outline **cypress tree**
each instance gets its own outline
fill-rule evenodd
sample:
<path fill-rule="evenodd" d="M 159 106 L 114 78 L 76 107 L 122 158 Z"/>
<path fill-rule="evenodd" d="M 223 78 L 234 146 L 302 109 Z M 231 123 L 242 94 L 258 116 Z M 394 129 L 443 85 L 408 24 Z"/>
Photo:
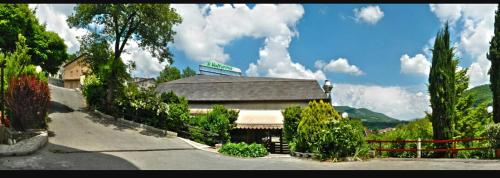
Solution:
<path fill-rule="evenodd" d="M 434 47 L 432 51 L 433 52 L 432 63 L 429 76 L 429 84 L 428 88 L 431 98 L 430 97 L 432 112 L 431 120 L 433 128 L 433 138 L 437 140 L 443 140 L 452 138 L 452 132 L 451 123 L 454 119 L 455 96 L 455 65 L 453 59 L 453 48 L 450 47 L 450 35 L 448 29 L 448 23 L 446 23 L 444 29 L 438 32 L 435 41 Z M 449 148 L 449 144 L 436 144 L 436 148 Z M 439 151 L 436 156 L 442 157 L 445 154 Z"/>
<path fill-rule="evenodd" d="M 500 123 L 500 11 L 500 3 L 496 12 L 494 27 L 494 35 L 490 43 L 490 47 L 489 52 L 486 57 L 491 61 L 491 66 L 489 71 L 490 77 L 490 84 L 491 82 L 490 88 L 492 92 L 493 96 L 493 119 L 495 123 Z"/>

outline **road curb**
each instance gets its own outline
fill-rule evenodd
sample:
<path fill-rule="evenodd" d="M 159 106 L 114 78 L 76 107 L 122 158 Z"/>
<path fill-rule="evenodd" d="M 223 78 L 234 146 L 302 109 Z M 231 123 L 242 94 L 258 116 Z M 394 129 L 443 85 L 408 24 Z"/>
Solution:
<path fill-rule="evenodd" d="M 177 137 L 177 133 L 175 132 L 170 131 L 156 128 L 148 125 L 142 124 L 127 120 L 123 118 L 116 118 L 112 116 L 105 114 L 97 110 L 92 111 L 98 115 L 99 116 L 108 119 L 116 121 L 120 124 L 131 127 L 134 127 L 141 128 L 152 133 L 155 133 L 162 136 L 169 137 Z"/>
<path fill-rule="evenodd" d="M 44 147 L 48 142 L 48 132 L 43 130 L 40 134 L 28 139 L 22 140 L 17 143 L 13 145 L 0 145 L 0 156 L 22 156 L 31 154 Z"/>

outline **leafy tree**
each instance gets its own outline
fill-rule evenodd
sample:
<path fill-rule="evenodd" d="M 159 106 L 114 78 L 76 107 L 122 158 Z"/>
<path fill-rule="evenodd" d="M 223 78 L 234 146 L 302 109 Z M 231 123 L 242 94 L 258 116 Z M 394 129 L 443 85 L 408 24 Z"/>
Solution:
<path fill-rule="evenodd" d="M 452 121 L 454 120 L 455 112 L 456 93 L 455 90 L 455 68 L 456 64 L 453 60 L 453 48 L 450 47 L 450 35 L 448 29 L 448 23 L 446 23 L 444 30 L 437 33 L 433 51 L 432 64 L 429 76 L 429 85 L 428 87 L 431 98 L 430 98 L 432 110 L 432 115 L 431 119 L 433 128 L 434 139 L 441 140 L 452 138 Z M 441 148 L 445 148 L 449 147 L 449 144 L 436 144 L 437 147 Z M 444 156 L 443 154 L 439 154 L 436 156 Z"/>
<path fill-rule="evenodd" d="M 63 39 L 58 36 L 57 33 L 46 31 L 45 26 L 40 24 L 34 14 L 35 12 L 30 10 L 27 4 L 0 4 L 0 51 L 5 52 L 13 52 L 16 48 L 16 43 L 18 40 L 18 34 L 22 34 L 27 39 L 26 43 L 29 49 L 28 53 L 31 57 L 30 64 L 42 66 L 41 67 L 46 71 L 52 74 L 57 73 L 61 64 L 65 62 L 68 58 L 66 51 L 66 46 Z"/>
<path fill-rule="evenodd" d="M 290 106 L 292 107 L 287 107 L 283 112 L 284 120 L 284 124 L 283 133 L 285 140 L 290 141 L 288 142 L 292 141 L 295 136 L 297 132 L 297 128 L 300 121 L 301 117 L 302 108 L 299 106 Z"/>
<path fill-rule="evenodd" d="M 181 78 L 184 78 L 196 75 L 196 72 L 188 66 L 188 67 L 185 68 L 182 72 Z"/>
<path fill-rule="evenodd" d="M 67 21 L 70 27 L 75 27 L 91 29 L 91 24 L 103 25 L 104 29 L 99 34 L 110 43 L 114 44 L 114 53 L 113 58 L 109 59 L 110 63 L 110 80 L 107 84 L 107 93 L 106 102 L 109 107 L 108 110 L 111 110 L 113 100 L 114 96 L 113 92 L 120 82 L 116 80 L 117 67 L 121 61 L 120 58 L 125 46 L 129 40 L 136 41 L 141 48 L 150 52 L 152 56 L 158 58 L 160 62 L 167 60 L 171 65 L 173 62 L 172 55 L 167 47 L 168 43 L 173 41 L 173 36 L 175 33 L 172 29 L 173 26 L 181 22 L 181 18 L 169 4 L 80 4 L 75 7 L 75 13 L 68 17 Z"/>
<path fill-rule="evenodd" d="M 156 81 L 159 83 L 171 81 L 176 80 L 181 78 L 181 74 L 179 70 L 174 66 L 168 65 L 166 65 L 164 69 L 161 72 L 160 70 L 160 74 Z"/>
<path fill-rule="evenodd" d="M 485 102 L 478 105 L 479 106 L 474 106 L 475 99 L 470 93 L 466 92 L 468 87 L 469 82 L 469 78 L 466 73 L 467 73 L 467 68 L 456 71 L 455 78 L 455 87 L 456 95 L 455 112 L 456 116 L 453 121 L 452 124 L 454 138 L 471 138 L 480 137 L 485 131 L 485 126 L 489 124 L 491 120 L 487 113 L 486 108 L 488 103 Z M 458 60 L 455 60 L 455 66 L 458 66 Z M 468 141 L 466 145 L 466 147 L 470 146 Z"/>
<path fill-rule="evenodd" d="M 331 122 L 342 119 L 341 117 L 330 104 L 323 102 L 321 99 L 319 102 L 313 101 L 309 102 L 308 106 L 302 109 L 300 122 L 299 123 L 297 129 L 296 137 L 295 141 L 296 145 L 294 146 L 297 151 L 313 150 L 318 151 L 318 143 L 322 136 L 328 128 L 328 124 Z"/>
<path fill-rule="evenodd" d="M 486 57 L 491 61 L 491 66 L 489 71 L 490 77 L 490 83 L 491 83 L 490 87 L 492 91 L 493 95 L 493 119 L 495 123 L 500 123 L 500 3 L 496 12 L 494 27 L 494 35 L 490 43 L 490 47 L 489 52 Z"/>

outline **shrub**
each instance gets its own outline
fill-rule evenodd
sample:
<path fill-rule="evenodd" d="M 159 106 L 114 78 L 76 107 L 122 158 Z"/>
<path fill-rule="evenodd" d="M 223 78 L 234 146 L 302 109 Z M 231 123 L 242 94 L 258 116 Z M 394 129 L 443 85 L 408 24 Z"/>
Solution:
<path fill-rule="evenodd" d="M 326 129 L 322 131 L 320 138 L 315 144 L 318 152 L 323 159 L 332 157 L 337 158 L 350 156 L 354 156 L 357 152 L 361 150 L 365 144 L 364 135 L 364 128 L 361 122 L 342 119 L 343 120 L 336 120 L 329 123 Z"/>
<path fill-rule="evenodd" d="M 331 105 L 322 101 L 317 102 L 313 101 L 309 102 L 308 106 L 303 109 L 301 113 L 301 119 L 297 128 L 296 144 L 294 146 L 297 151 L 301 151 L 312 152 L 313 150 L 317 152 L 318 150 L 317 144 L 321 138 L 322 134 L 328 129 L 328 124 L 336 120 L 342 119 L 338 113 L 334 109 Z"/>
<path fill-rule="evenodd" d="M 221 105 L 214 105 L 211 111 L 206 114 L 198 115 L 190 119 L 186 122 L 196 128 L 190 128 L 189 132 L 191 136 L 195 140 L 199 140 L 204 143 L 210 145 L 214 145 L 218 143 L 224 143 L 229 141 L 230 137 L 229 130 L 234 127 L 234 121 L 236 120 L 238 112 L 228 109 Z"/>
<path fill-rule="evenodd" d="M 295 136 L 297 132 L 297 128 L 301 118 L 300 117 L 302 110 L 300 106 L 294 106 L 286 108 L 283 112 L 284 120 L 284 126 L 283 133 L 285 140 L 291 142 Z"/>
<path fill-rule="evenodd" d="M 24 131 L 27 129 L 38 129 L 47 127 L 45 119 L 47 115 L 49 102 L 50 102 L 50 95 L 47 82 L 37 80 L 35 76 L 29 75 L 23 75 L 19 77 L 12 77 L 9 81 L 9 85 L 6 94 L 6 103 L 11 113 L 11 124 L 13 128 L 20 131 Z"/>
<path fill-rule="evenodd" d="M 168 106 L 168 111 L 169 117 L 171 122 L 168 123 L 168 128 L 172 130 L 179 131 L 185 130 L 185 123 L 187 123 L 190 117 L 189 116 L 189 111 L 188 102 L 184 97 L 180 97 L 177 101 L 179 103 L 169 103 Z"/>
<path fill-rule="evenodd" d="M 82 87 L 82 93 L 85 99 L 88 106 L 92 108 L 92 107 L 99 110 L 103 109 L 103 105 L 106 95 L 106 90 L 104 85 L 102 81 L 94 75 L 89 75 L 89 76 L 85 78 L 84 83 Z"/>
<path fill-rule="evenodd" d="M 488 127 L 486 131 L 486 135 L 489 140 L 492 147 L 492 148 L 496 149 L 500 149 L 500 123 L 495 123 L 497 124 L 492 124 Z"/>
<path fill-rule="evenodd" d="M 240 157 L 262 157 L 267 155 L 268 153 L 265 147 L 261 144 L 251 143 L 253 144 L 247 144 L 243 142 L 239 143 L 227 143 L 223 145 L 222 146 L 218 151 L 221 153 L 228 155 Z"/>
<path fill-rule="evenodd" d="M 165 103 L 164 103 L 157 97 L 156 93 L 153 89 L 141 90 L 138 89 L 137 86 L 131 84 L 131 85 L 125 87 L 125 91 L 122 97 L 121 97 L 115 101 L 122 111 L 121 112 L 125 114 L 124 118 L 148 125 L 154 127 L 162 129 L 172 129 L 168 127 L 170 120 L 168 116 L 169 106 Z"/>

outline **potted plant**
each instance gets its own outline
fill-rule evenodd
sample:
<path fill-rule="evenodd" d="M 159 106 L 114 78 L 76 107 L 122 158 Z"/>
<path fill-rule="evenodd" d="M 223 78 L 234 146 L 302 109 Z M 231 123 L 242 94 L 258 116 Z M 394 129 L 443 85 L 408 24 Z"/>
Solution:
<path fill-rule="evenodd" d="M 488 138 L 490 142 L 493 149 L 495 149 L 495 156 L 496 158 L 500 158 L 500 123 L 496 123 L 498 124 L 494 124 L 490 125 L 486 131 L 487 138 Z"/>

